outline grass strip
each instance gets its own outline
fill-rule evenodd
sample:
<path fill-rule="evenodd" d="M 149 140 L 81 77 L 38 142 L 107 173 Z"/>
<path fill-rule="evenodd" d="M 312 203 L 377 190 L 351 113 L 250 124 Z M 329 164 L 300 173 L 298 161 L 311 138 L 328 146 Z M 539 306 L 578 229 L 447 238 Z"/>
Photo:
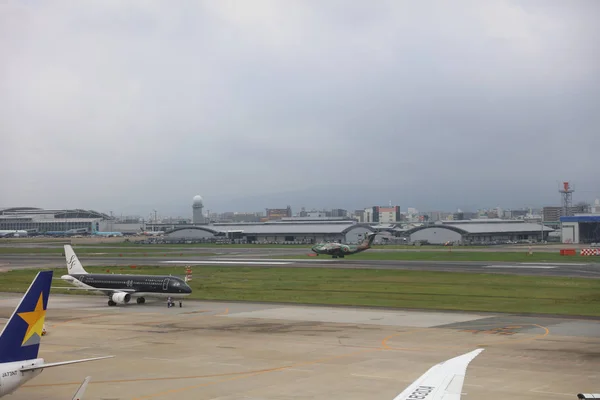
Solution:
<path fill-rule="evenodd" d="M 272 302 L 403 308 L 492 312 L 529 313 L 588 316 L 600 316 L 600 279 L 526 276 L 445 272 L 355 269 L 347 270 L 320 268 L 272 268 L 205 266 L 193 266 L 192 292 L 191 299 L 208 300 Z M 16 270 L 0 274 L 0 291 L 24 292 L 38 270 Z M 133 268 L 123 267 L 85 267 L 91 272 L 163 274 L 184 275 L 184 267 L 144 267 Z M 66 282 L 57 282 L 54 286 L 68 286 Z M 54 294 L 66 292 L 52 289 Z M 55 278 L 61 275 L 63 271 L 57 271 Z"/>

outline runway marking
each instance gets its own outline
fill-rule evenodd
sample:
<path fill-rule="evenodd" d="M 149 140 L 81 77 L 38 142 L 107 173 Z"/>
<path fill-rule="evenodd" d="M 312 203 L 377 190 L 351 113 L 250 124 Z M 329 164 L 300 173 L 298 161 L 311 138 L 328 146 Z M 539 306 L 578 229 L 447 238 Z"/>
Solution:
<path fill-rule="evenodd" d="M 562 266 L 572 266 L 570 265 L 577 266 L 584 266 L 589 264 L 581 263 L 550 263 L 540 262 L 538 263 L 520 263 L 523 265 L 543 265 Z"/>
<path fill-rule="evenodd" d="M 217 316 L 223 316 L 228 315 L 229 311 L 229 310 L 227 307 L 224 312 L 216 314 L 214 315 Z"/>
<path fill-rule="evenodd" d="M 262 258 L 225 258 L 217 257 L 216 260 L 229 261 L 255 261 L 259 260 L 270 261 L 298 262 L 316 263 L 331 262 L 336 261 L 332 259 L 294 259 L 266 258 L 260 259 Z"/>
<path fill-rule="evenodd" d="M 265 261 L 264 262 L 260 261 L 225 261 L 215 260 L 213 261 L 163 261 L 160 263 L 173 264 L 203 264 L 212 265 L 221 264 L 244 265 L 286 265 L 294 263 L 292 262 Z"/>
<path fill-rule="evenodd" d="M 546 388 L 549 386 L 541 386 L 541 387 L 530 389 L 530 392 L 543 394 L 560 395 L 571 397 L 571 398 L 574 397 L 572 393 L 569 394 L 565 393 L 556 392 L 544 391 L 538 389 Z"/>
<path fill-rule="evenodd" d="M 484 268 L 498 268 L 519 269 L 553 269 L 557 268 L 556 266 L 552 266 L 532 265 L 488 265 L 483 267 Z"/>

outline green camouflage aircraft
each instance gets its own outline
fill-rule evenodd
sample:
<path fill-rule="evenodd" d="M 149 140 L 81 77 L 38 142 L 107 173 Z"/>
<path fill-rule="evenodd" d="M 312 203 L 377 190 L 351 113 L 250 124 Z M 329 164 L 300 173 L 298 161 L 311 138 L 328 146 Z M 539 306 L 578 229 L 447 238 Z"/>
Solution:
<path fill-rule="evenodd" d="M 363 242 L 358 245 L 349 245 L 333 242 L 335 243 L 321 243 L 317 244 L 310 249 L 319 256 L 321 254 L 326 255 L 330 255 L 334 258 L 343 258 L 347 255 L 354 254 L 361 252 L 370 248 L 377 233 L 369 233 L 363 241 Z"/>

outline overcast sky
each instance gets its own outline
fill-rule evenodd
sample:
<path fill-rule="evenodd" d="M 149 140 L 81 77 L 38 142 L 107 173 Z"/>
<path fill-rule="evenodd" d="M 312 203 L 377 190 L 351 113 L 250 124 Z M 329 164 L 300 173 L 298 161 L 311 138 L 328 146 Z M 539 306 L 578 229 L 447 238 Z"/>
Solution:
<path fill-rule="evenodd" d="M 513 207 L 559 204 L 558 183 L 568 179 L 576 185 L 575 200 L 592 200 L 599 196 L 600 94 L 600 1 L 526 0 L 420 1 L 380 0 L 190 1 L 112 0 L 61 1 L 11 0 L 0 3 L 0 206 L 74 207 L 146 214 L 156 207 L 166 213 L 188 213 L 193 195 L 201 193 L 209 210 L 251 211 L 286 206 L 361 208 L 390 201 L 404 208 Z M 297 194 L 269 196 L 293 191 Z"/>

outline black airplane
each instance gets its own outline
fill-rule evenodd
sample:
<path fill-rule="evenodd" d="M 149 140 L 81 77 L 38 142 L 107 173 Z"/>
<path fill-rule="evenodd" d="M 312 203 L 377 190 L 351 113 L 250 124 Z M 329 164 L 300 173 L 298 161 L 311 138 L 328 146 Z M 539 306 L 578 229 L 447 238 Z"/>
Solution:
<path fill-rule="evenodd" d="M 182 278 L 172 276 L 111 274 L 90 274 L 84 269 L 70 245 L 64 245 L 65 253 L 69 274 L 60 277 L 75 287 L 58 287 L 54 289 L 80 290 L 95 291 L 103 293 L 109 297 L 108 305 L 112 306 L 129 303 L 132 298 L 136 298 L 138 304 L 143 304 L 146 297 L 166 299 L 166 298 L 181 299 L 191 294 L 192 290 Z"/>

